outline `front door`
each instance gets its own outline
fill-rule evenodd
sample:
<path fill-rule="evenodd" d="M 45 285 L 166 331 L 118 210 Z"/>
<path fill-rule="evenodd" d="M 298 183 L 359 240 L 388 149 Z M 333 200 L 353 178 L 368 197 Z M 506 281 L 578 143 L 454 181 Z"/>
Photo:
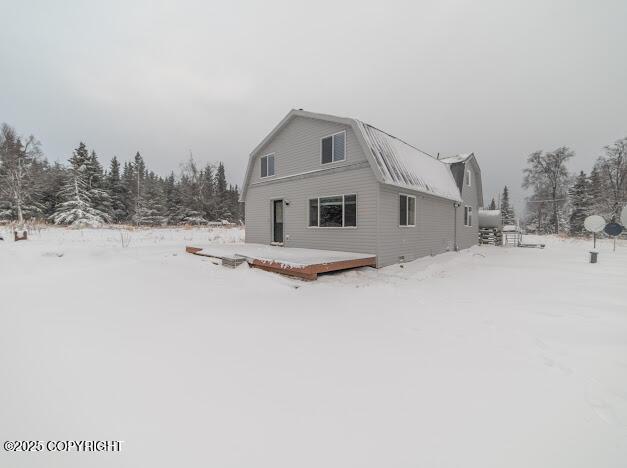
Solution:
<path fill-rule="evenodd" d="M 284 243 L 283 232 L 284 217 L 283 214 L 283 200 L 273 200 L 272 205 L 273 220 L 272 239 L 273 243 Z"/>

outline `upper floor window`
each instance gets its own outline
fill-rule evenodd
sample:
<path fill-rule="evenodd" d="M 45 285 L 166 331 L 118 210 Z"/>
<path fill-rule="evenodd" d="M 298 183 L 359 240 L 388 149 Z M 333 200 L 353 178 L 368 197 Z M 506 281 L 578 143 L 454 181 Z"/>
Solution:
<path fill-rule="evenodd" d="M 274 154 L 270 154 L 262 157 L 261 160 L 261 177 L 267 177 L 275 175 Z"/>
<path fill-rule="evenodd" d="M 355 194 L 315 198 L 309 200 L 309 227 L 356 227 L 357 202 Z"/>
<path fill-rule="evenodd" d="M 472 225 L 472 212 L 473 210 L 471 206 L 465 206 L 464 209 L 464 225 L 467 226 L 471 227 Z"/>
<path fill-rule="evenodd" d="M 471 186 L 471 177 L 472 175 L 470 170 L 466 170 L 465 175 L 465 181 L 466 185 Z"/>
<path fill-rule="evenodd" d="M 330 136 L 322 138 L 321 145 L 321 162 L 324 164 L 341 161 L 345 160 L 345 147 L 346 133 L 343 131 Z"/>
<path fill-rule="evenodd" d="M 399 197 L 400 218 L 399 225 L 404 226 L 410 227 L 415 226 L 416 199 L 414 196 L 401 194 Z"/>

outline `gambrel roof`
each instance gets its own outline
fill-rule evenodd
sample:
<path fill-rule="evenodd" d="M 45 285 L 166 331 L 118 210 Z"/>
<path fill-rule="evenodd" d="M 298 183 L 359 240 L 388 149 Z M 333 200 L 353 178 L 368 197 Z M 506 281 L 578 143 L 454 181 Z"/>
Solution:
<path fill-rule="evenodd" d="M 241 200 L 244 201 L 255 158 L 259 152 L 292 118 L 303 117 L 328 121 L 343 124 L 351 127 L 367 158 L 377 180 L 381 183 L 428 194 L 457 202 L 461 202 L 460 192 L 455 181 L 448 164 L 409 144 L 377 128 L 353 118 L 347 118 L 298 110 L 292 110 L 287 115 L 250 154 L 249 161 L 242 190 Z"/>
<path fill-rule="evenodd" d="M 462 193 L 464 180 L 464 173 L 468 165 L 472 165 L 474 168 L 479 183 L 475 185 L 478 187 L 478 194 L 479 206 L 483 207 L 483 199 L 481 175 L 481 171 L 475 156 L 474 153 L 464 153 L 449 157 L 440 159 L 443 162 L 449 165 L 452 174 L 458 187 L 460 193 Z"/>

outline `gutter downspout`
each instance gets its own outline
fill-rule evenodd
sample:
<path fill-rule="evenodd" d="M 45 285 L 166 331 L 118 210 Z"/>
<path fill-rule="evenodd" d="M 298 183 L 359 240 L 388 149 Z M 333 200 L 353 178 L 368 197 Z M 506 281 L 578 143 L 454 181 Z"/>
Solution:
<path fill-rule="evenodd" d="M 460 205 L 459 203 L 455 202 L 453 203 L 454 211 L 454 251 L 459 251 L 459 249 L 457 241 L 457 210 Z"/>

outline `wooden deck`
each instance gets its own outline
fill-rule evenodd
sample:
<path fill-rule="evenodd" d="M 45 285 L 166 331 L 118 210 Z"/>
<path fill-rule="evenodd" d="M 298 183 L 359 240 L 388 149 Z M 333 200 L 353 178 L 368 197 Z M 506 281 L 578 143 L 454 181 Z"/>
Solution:
<path fill-rule="evenodd" d="M 256 268 L 275 273 L 300 278 L 304 280 L 312 281 L 317 279 L 318 274 L 367 266 L 376 267 L 376 256 L 369 256 L 365 254 L 353 254 L 342 251 L 339 256 L 344 258 L 333 260 L 327 260 L 324 255 L 330 252 L 320 250 L 319 261 L 314 261 L 316 251 L 311 249 L 297 249 L 301 250 L 307 250 L 309 261 L 293 264 L 293 259 L 286 255 L 286 259 L 282 259 L 281 251 L 273 252 L 273 261 L 266 258 L 259 258 L 242 248 L 242 253 L 237 253 L 237 248 L 230 253 L 212 251 L 212 248 L 204 249 L 199 247 L 187 246 L 186 252 L 196 255 L 220 259 L 223 265 L 234 267 L 246 261 L 250 267 Z M 274 247 L 274 249 L 285 249 L 286 253 L 292 249 L 281 247 Z M 313 258 L 310 252 L 314 253 Z"/>

